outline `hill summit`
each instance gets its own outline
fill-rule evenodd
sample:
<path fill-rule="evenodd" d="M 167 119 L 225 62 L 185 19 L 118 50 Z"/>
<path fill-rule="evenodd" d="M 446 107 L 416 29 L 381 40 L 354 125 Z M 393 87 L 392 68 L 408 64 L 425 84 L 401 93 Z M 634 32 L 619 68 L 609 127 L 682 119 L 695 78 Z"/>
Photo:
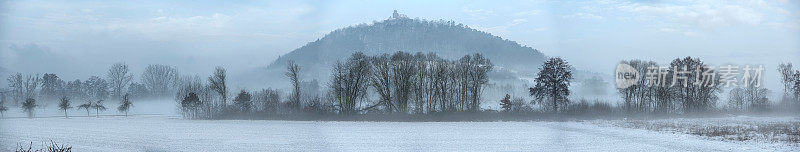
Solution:
<path fill-rule="evenodd" d="M 416 18 L 412 19 L 395 11 L 388 19 L 381 21 L 375 21 L 370 24 L 364 23 L 332 31 L 316 41 L 311 42 L 289 53 L 278 58 L 265 69 L 266 78 L 274 79 L 282 76 L 287 62 L 292 60 L 302 67 L 303 79 L 311 79 L 326 80 L 329 75 L 331 65 L 350 56 L 353 52 L 362 52 L 368 55 L 373 55 L 385 53 L 393 53 L 399 51 L 414 53 L 418 52 L 427 53 L 432 52 L 444 58 L 451 59 L 456 59 L 468 54 L 482 53 L 497 66 L 512 71 L 517 71 L 523 73 L 533 73 L 546 57 L 537 50 L 491 34 L 471 28 L 465 25 L 451 21 L 437 20 L 433 21 Z"/>

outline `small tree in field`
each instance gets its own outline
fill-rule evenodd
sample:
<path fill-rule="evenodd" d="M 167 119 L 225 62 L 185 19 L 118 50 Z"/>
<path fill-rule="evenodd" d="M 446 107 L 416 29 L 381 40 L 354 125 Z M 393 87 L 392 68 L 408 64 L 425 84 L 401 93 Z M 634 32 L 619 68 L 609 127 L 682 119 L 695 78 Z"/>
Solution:
<path fill-rule="evenodd" d="M 126 117 L 128 116 L 128 112 L 130 108 L 132 105 L 129 98 L 129 94 L 126 93 L 122 98 L 122 100 L 120 106 L 117 108 L 119 112 L 124 112 Z"/>
<path fill-rule="evenodd" d="M 102 101 L 104 100 L 99 100 L 95 102 L 91 107 L 96 110 L 96 117 L 100 118 L 99 117 L 99 111 L 105 111 L 107 108 L 103 105 Z"/>
<path fill-rule="evenodd" d="M 512 104 L 510 95 L 506 94 L 504 98 L 500 101 L 500 104 L 504 110 L 505 111 L 507 112 L 511 110 Z"/>
<path fill-rule="evenodd" d="M 24 112 L 26 112 L 29 118 L 33 118 L 34 116 L 34 112 L 35 108 L 39 105 L 36 105 L 36 100 L 32 98 L 27 98 L 23 103 L 21 107 L 22 108 Z"/>
<path fill-rule="evenodd" d="M 73 108 L 72 106 L 71 108 L 70 102 L 68 98 L 69 97 L 63 96 L 60 98 L 60 102 L 58 106 L 59 108 L 59 110 L 63 110 L 65 115 L 65 118 L 69 118 L 67 112 L 67 110 Z"/>
<path fill-rule="evenodd" d="M 87 113 L 87 117 L 90 116 L 90 109 L 91 109 L 93 104 L 92 103 L 92 102 L 87 100 L 87 103 L 83 104 L 82 104 L 76 107 L 80 110 L 81 109 L 85 109 Z"/>

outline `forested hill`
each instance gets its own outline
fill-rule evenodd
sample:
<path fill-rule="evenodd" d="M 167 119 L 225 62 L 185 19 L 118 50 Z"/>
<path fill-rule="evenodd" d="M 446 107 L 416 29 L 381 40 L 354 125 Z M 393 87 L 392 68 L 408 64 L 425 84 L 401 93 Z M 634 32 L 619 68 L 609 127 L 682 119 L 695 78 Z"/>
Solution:
<path fill-rule="evenodd" d="M 413 53 L 418 52 L 433 52 L 444 58 L 456 59 L 467 54 L 482 53 L 496 65 L 512 70 L 528 73 L 533 73 L 546 57 L 537 50 L 500 37 L 459 24 L 452 21 L 432 21 L 408 18 L 403 15 L 396 13 L 387 20 L 373 22 L 372 24 L 361 24 L 335 30 L 321 38 L 280 57 L 268 66 L 264 74 L 272 76 L 285 72 L 285 65 L 289 60 L 293 60 L 301 67 L 306 79 L 322 79 L 327 78 L 330 66 L 339 60 L 343 60 L 354 52 L 359 51 L 369 55 L 401 51 Z"/>

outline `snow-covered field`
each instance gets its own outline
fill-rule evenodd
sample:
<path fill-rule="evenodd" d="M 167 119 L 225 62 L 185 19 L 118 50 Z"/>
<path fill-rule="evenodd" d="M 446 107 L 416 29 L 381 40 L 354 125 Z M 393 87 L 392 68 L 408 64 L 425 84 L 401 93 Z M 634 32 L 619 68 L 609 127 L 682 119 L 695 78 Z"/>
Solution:
<path fill-rule="evenodd" d="M 72 146 L 76 151 L 399 151 L 436 151 L 440 150 L 455 151 L 636 151 L 796 151 L 800 146 L 783 143 L 721 141 L 695 135 L 669 132 L 661 132 L 604 125 L 598 125 L 597 121 L 575 122 L 339 122 L 232 120 L 215 121 L 203 120 L 186 120 L 171 116 L 157 115 L 138 115 L 130 117 L 74 117 L 69 119 L 54 117 L 30 119 L 24 118 L 10 118 L 0 120 L 0 151 L 9 151 L 19 144 L 36 143 L 46 143 L 50 140 Z"/>

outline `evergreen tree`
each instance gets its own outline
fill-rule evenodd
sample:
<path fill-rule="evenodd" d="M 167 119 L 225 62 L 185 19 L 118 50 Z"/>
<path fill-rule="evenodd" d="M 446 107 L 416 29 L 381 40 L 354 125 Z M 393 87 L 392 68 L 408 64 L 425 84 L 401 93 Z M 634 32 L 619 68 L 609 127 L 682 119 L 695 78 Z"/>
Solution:
<path fill-rule="evenodd" d="M 504 111 L 509 112 L 507 111 L 511 111 L 512 103 L 510 98 L 511 98 L 509 94 L 506 94 L 504 98 L 500 101 L 500 104 L 504 110 Z"/>
<path fill-rule="evenodd" d="M 184 116 L 188 116 L 190 118 L 197 118 L 197 109 L 201 104 L 200 100 L 196 93 L 192 92 L 189 92 L 181 101 L 181 110 L 184 114 Z"/>
<path fill-rule="evenodd" d="M 569 87 L 570 83 L 573 78 L 570 65 L 564 60 L 558 57 L 554 57 L 545 62 L 539 69 L 538 77 L 535 80 L 535 86 L 529 89 L 530 95 L 535 96 L 541 103 L 551 104 L 553 112 L 559 112 L 558 105 L 565 105 L 569 102 L 568 97 L 570 93 Z M 545 102 L 544 99 L 550 100 Z"/>
<path fill-rule="evenodd" d="M 252 106 L 251 99 L 251 94 L 247 92 L 244 90 L 243 90 L 235 97 L 234 102 L 234 104 L 241 109 L 242 112 L 247 113 L 251 111 L 251 104 Z"/>

